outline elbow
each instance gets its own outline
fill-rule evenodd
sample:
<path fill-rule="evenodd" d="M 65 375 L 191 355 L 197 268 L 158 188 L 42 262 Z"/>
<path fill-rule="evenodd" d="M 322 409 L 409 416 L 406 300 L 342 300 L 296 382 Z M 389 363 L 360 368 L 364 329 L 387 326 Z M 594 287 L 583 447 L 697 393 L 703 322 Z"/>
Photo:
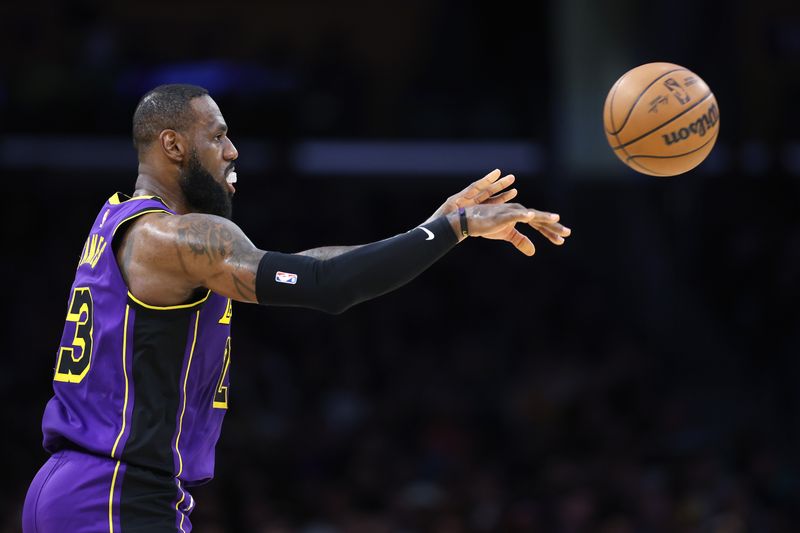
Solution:
<path fill-rule="evenodd" d="M 339 264 L 332 260 L 315 263 L 319 268 L 315 277 L 316 285 L 319 291 L 318 296 L 319 310 L 332 315 L 340 315 L 354 306 L 370 298 L 361 287 L 362 282 L 352 270 L 345 270 L 334 267 Z"/>
<path fill-rule="evenodd" d="M 352 307 L 352 305 L 344 304 L 340 304 L 338 305 L 329 305 L 321 309 L 324 312 L 331 315 L 340 315 Z"/>
<path fill-rule="evenodd" d="M 363 301 L 355 291 L 340 287 L 338 290 L 329 291 L 320 303 L 320 310 L 331 315 L 340 315 L 355 305 Z"/>
<path fill-rule="evenodd" d="M 359 302 L 356 301 L 343 298 L 338 298 L 329 301 L 320 309 L 324 312 L 333 315 L 341 315 Z"/>

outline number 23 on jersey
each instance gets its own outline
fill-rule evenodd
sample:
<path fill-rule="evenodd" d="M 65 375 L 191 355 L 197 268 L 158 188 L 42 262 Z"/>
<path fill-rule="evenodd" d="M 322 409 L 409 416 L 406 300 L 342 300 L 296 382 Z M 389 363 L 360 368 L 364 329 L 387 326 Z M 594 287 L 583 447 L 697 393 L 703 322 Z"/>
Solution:
<path fill-rule="evenodd" d="M 67 312 L 66 322 L 75 324 L 73 339 L 69 346 L 60 346 L 55 368 L 54 381 L 80 383 L 88 372 L 91 363 L 93 328 L 93 302 L 91 292 L 88 287 L 76 287 L 73 292 Z"/>

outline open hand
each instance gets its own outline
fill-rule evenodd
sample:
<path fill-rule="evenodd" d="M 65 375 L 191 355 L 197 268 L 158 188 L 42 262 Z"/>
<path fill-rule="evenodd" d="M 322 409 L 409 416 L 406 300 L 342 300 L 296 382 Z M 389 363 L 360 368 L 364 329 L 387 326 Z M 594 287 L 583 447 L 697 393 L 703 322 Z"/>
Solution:
<path fill-rule="evenodd" d="M 474 182 L 461 191 L 449 197 L 434 213 L 426 222 L 455 211 L 461 207 L 469 207 L 480 204 L 500 204 L 508 202 L 517 196 L 517 189 L 504 190 L 514 183 L 516 177 L 511 174 L 501 177 L 500 169 L 495 169 L 482 178 Z"/>
<path fill-rule="evenodd" d="M 499 240 L 504 240 L 509 242 L 525 255 L 532 256 L 535 252 L 535 247 L 529 238 L 514 227 L 518 223 L 524 223 L 534 228 L 556 245 L 561 245 L 571 233 L 570 229 L 559 223 L 560 218 L 558 214 L 527 208 L 519 204 L 512 204 L 490 205 L 483 204 L 470 207 L 466 209 L 468 229 L 470 236 Z"/>

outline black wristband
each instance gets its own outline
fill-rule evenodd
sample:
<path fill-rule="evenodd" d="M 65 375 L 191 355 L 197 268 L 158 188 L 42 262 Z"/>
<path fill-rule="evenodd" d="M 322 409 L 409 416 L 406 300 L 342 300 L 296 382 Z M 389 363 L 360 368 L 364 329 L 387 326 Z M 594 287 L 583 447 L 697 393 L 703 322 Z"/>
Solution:
<path fill-rule="evenodd" d="M 460 226 L 461 235 L 465 237 L 469 236 L 467 221 L 467 219 L 464 207 L 460 207 L 458 210 Z"/>

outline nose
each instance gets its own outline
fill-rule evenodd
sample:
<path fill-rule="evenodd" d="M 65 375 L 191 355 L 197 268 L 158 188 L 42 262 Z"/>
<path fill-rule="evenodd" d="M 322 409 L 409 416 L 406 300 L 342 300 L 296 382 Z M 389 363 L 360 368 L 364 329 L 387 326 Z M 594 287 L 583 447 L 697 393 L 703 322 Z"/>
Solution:
<path fill-rule="evenodd" d="M 231 161 L 238 159 L 238 151 L 232 142 L 228 138 L 228 141 L 223 153 L 224 159 Z"/>

